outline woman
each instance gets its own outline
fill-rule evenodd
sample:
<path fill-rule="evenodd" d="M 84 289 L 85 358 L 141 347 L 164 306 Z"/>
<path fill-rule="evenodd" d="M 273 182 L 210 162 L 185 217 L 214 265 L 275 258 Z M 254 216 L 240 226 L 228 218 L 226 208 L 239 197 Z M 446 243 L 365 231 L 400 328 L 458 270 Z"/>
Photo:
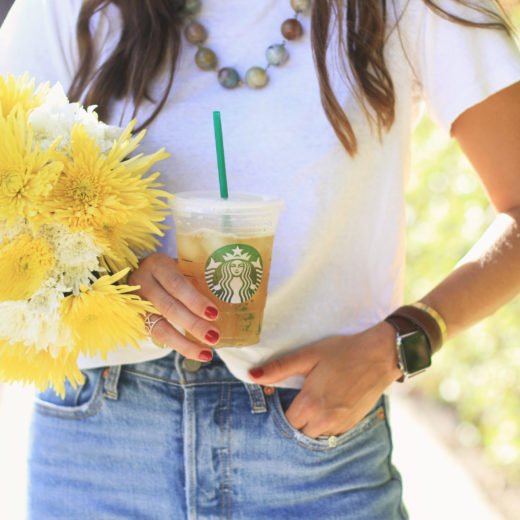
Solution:
<path fill-rule="evenodd" d="M 167 319 L 150 318 L 152 339 L 139 350 L 121 348 L 107 359 L 80 359 L 86 385 L 59 401 L 52 390 L 38 394 L 33 418 L 29 473 L 29 503 L 31 518 L 227 518 L 252 520 L 269 518 L 388 519 L 407 518 L 400 475 L 393 464 L 388 389 L 395 380 L 424 370 L 441 343 L 489 314 L 517 294 L 519 288 L 520 150 L 520 57 L 494 1 L 437 0 L 324 0 L 305 10 L 307 1 L 202 1 L 149 0 L 101 1 L 17 0 L 0 33 L 0 73 L 28 71 L 39 80 L 62 81 L 72 96 L 96 105 L 110 123 L 124 124 L 135 114 L 141 126 L 150 126 L 144 151 L 166 145 L 173 155 L 163 166 L 163 179 L 170 190 L 217 189 L 210 117 L 212 109 L 222 110 L 232 192 L 245 191 L 281 196 L 286 204 L 275 242 L 268 300 L 261 343 L 247 348 L 218 348 L 217 308 L 189 284 L 177 270 L 173 231 L 165 238 L 163 250 L 144 259 L 130 279 Z M 422 100 L 442 129 L 455 138 L 476 168 L 499 215 L 490 235 L 451 273 L 415 305 L 401 309 L 404 245 L 403 191 L 407 179 L 411 132 Z M 205 345 L 190 342 L 173 327 L 182 326 Z M 182 34 L 189 20 L 199 22 Z M 265 50 L 271 66 L 265 71 Z"/>

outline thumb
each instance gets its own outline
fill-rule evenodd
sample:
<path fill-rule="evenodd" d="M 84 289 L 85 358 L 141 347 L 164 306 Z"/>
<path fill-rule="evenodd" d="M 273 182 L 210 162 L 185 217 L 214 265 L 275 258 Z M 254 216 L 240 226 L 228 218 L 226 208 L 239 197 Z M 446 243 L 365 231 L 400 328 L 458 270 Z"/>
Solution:
<path fill-rule="evenodd" d="M 304 348 L 297 351 L 278 358 L 263 365 L 249 370 L 250 375 L 256 383 L 263 384 L 270 384 L 287 378 L 293 375 L 307 375 L 313 369 L 317 362 L 317 358 L 314 354 L 313 350 L 309 348 Z"/>

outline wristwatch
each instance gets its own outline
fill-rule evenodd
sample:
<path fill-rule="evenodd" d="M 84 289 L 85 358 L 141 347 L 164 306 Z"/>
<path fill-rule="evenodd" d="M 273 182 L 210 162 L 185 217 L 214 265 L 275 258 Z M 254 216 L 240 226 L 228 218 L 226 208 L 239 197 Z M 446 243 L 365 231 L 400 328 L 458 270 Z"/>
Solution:
<path fill-rule="evenodd" d="M 385 320 L 393 326 L 396 332 L 396 347 L 398 359 L 398 366 L 404 375 L 396 380 L 402 382 L 407 378 L 414 376 L 422 372 L 431 365 L 432 351 L 430 341 L 426 333 L 422 328 L 405 318 L 398 316 L 389 316 Z"/>

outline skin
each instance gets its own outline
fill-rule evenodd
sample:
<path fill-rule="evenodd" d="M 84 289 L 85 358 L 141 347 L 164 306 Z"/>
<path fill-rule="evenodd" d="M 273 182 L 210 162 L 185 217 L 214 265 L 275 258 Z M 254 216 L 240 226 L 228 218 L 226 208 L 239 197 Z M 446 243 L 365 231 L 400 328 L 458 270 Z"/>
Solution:
<path fill-rule="evenodd" d="M 436 309 L 446 320 L 449 339 L 494 312 L 519 293 L 520 283 L 520 145 L 520 82 L 498 92 L 462 113 L 452 125 L 451 133 L 476 170 L 497 213 L 496 219 L 484 235 L 451 273 L 420 300 Z M 287 419 L 296 428 L 313 438 L 323 435 L 338 435 L 351 429 L 369 412 L 381 395 L 402 374 L 397 367 L 394 329 L 383 321 L 355 335 L 329 337 L 262 365 L 263 376 L 250 378 L 258 384 L 271 385 L 292 375 L 304 375 L 304 384 L 286 412 Z M 163 255 L 153 255 L 141 263 L 139 269 L 131 275 L 131 283 L 141 285 L 140 295 L 151 301 L 170 322 L 179 324 L 200 339 L 209 329 L 216 330 L 204 316 L 204 308 L 212 303 L 201 295 L 180 275 L 175 261 Z M 202 348 L 187 340 L 164 320 L 154 328 L 154 338 L 187 356 L 195 359 Z"/>
<path fill-rule="evenodd" d="M 153 303 L 156 308 L 165 319 L 158 322 L 153 328 L 152 339 L 156 344 L 174 349 L 189 359 L 208 361 L 208 357 L 203 352 L 212 356 L 212 351 L 207 347 L 215 345 L 218 341 L 207 341 L 206 336 L 211 330 L 219 336 L 221 332 L 211 322 L 217 319 L 218 315 L 212 319 L 206 318 L 207 308 L 215 308 L 213 302 L 197 291 L 191 283 L 183 276 L 178 267 L 177 260 L 160 253 L 156 253 L 149 256 L 140 262 L 139 267 L 129 275 L 129 284 L 141 286 L 136 293 L 145 299 Z M 201 346 L 189 340 L 171 325 L 176 325 L 191 333 L 196 338 L 209 346 Z"/>

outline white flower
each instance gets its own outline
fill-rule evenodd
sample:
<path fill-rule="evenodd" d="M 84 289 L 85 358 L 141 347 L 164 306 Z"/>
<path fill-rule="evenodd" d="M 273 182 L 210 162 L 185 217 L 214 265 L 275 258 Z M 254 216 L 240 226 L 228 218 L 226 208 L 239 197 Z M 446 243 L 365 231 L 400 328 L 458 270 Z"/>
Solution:
<path fill-rule="evenodd" d="M 41 227 L 37 235 L 46 239 L 54 248 L 56 264 L 49 276 L 48 284 L 64 292 L 71 292 L 78 295 L 82 284 L 88 286 L 95 280 L 92 272 L 100 272 L 99 258 L 103 249 L 96 245 L 92 236 L 84 231 L 71 232 L 64 224 L 49 224 Z"/>
<path fill-rule="evenodd" d="M 10 301 L 0 302 L 0 337 L 9 338 L 11 344 L 21 343 L 38 351 L 43 350 L 49 351 L 55 358 L 61 348 L 73 348 L 72 336 L 69 330 L 64 329 L 61 325 L 60 307 L 63 297 L 63 293 L 54 289 L 46 288 L 39 291 L 28 301 Z"/>
<path fill-rule="evenodd" d="M 5 301 L 0 303 L 0 338 L 9 338 L 11 343 L 20 342 L 25 343 L 24 339 L 26 338 L 28 329 L 37 327 L 37 323 L 31 323 L 26 301 Z"/>
<path fill-rule="evenodd" d="M 55 245 L 57 252 L 59 262 L 66 266 L 88 266 L 91 270 L 95 270 L 98 266 L 97 258 L 102 252 L 102 248 L 96 245 L 92 236 L 86 232 L 82 231 L 71 233 L 65 226 L 61 226 L 63 231 L 58 235 Z"/>
<path fill-rule="evenodd" d="M 83 125 L 87 131 L 98 143 L 103 153 L 111 149 L 113 143 L 121 134 L 123 130 L 116 126 L 109 126 L 99 120 L 94 106 L 90 106 L 85 109 L 81 104 L 69 102 L 60 83 L 56 83 L 49 92 L 43 104 L 32 111 L 29 117 L 29 121 L 35 131 L 35 139 L 39 142 L 41 149 L 47 149 L 56 139 L 60 138 L 58 149 L 65 152 L 70 145 L 70 138 L 73 125 L 78 123 Z"/>
<path fill-rule="evenodd" d="M 63 299 L 63 293 L 55 288 L 48 285 L 46 285 L 34 294 L 28 302 L 28 311 L 35 314 L 44 315 L 52 315 L 59 311 L 62 299 Z"/>
<path fill-rule="evenodd" d="M 57 336 L 59 321 L 59 315 L 53 315 L 47 312 L 41 314 L 37 312 L 32 311 L 28 301 L 7 301 L 0 303 L 0 337 L 9 338 L 10 343 L 21 343 L 29 347 L 33 347 L 37 350 L 47 350 L 50 344 Z"/>
<path fill-rule="evenodd" d="M 0 226 L 0 243 L 4 240 L 11 240 L 21 234 L 28 234 L 35 238 L 44 238 L 52 248 L 57 263 L 50 271 L 38 290 L 27 300 L 0 302 L 0 338 L 9 338 L 11 343 L 21 343 L 37 350 L 47 350 L 55 358 L 62 348 L 73 348 L 73 339 L 70 330 L 65 330 L 61 324 L 60 310 L 63 299 L 67 293 L 79 294 L 81 285 L 90 286 L 95 279 L 93 272 L 103 272 L 98 260 L 103 250 L 96 245 L 93 237 L 84 231 L 72 232 L 64 224 L 48 224 L 34 230 L 21 219 L 11 227 L 7 227 L 3 222 Z"/>

